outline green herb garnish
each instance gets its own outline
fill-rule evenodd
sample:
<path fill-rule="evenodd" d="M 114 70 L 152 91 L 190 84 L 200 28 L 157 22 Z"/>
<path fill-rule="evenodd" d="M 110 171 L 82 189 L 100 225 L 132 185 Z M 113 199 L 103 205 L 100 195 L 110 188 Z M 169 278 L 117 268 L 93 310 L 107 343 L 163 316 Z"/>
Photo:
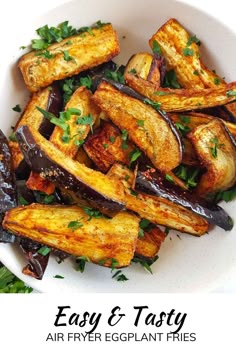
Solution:
<path fill-rule="evenodd" d="M 71 229 L 72 229 L 73 232 L 82 227 L 83 227 L 83 222 L 82 224 L 80 220 L 84 219 L 82 218 L 81 218 L 78 220 L 72 221 L 68 223 L 67 227 Z"/>
<path fill-rule="evenodd" d="M 172 176 L 166 173 L 165 175 L 165 179 L 170 182 L 173 183 L 174 183 L 174 180 Z"/>
<path fill-rule="evenodd" d="M 17 142 L 17 140 L 15 132 L 14 132 L 11 134 L 10 135 L 8 138 L 9 140 L 13 142 Z"/>
<path fill-rule="evenodd" d="M 42 246 L 37 252 L 39 254 L 43 256 L 47 256 L 51 251 L 51 248 L 50 248 L 46 246 Z"/>
<path fill-rule="evenodd" d="M 189 56 L 193 56 L 194 54 L 194 50 L 190 48 L 187 47 L 183 49 L 183 55 L 187 57 Z"/>
<path fill-rule="evenodd" d="M 68 61 L 75 60 L 72 56 L 70 56 L 68 51 L 67 50 L 63 50 L 65 51 L 62 51 L 64 60 L 68 62 Z"/>
<path fill-rule="evenodd" d="M 60 279 L 64 279 L 64 276 L 58 275 L 56 275 L 52 278 Z"/>
<path fill-rule="evenodd" d="M 177 80 L 176 74 L 174 70 L 175 69 L 170 69 L 172 70 L 169 70 L 166 74 L 164 78 L 163 87 L 167 87 L 176 89 L 181 88 L 181 87 Z"/>
<path fill-rule="evenodd" d="M 30 293 L 34 290 L 32 288 L 25 285 L 24 282 L 20 280 L 13 274 L 4 266 L 0 263 L 0 293 Z"/>
<path fill-rule="evenodd" d="M 152 45 L 152 49 L 153 53 L 158 55 L 161 56 L 162 54 L 162 52 L 160 46 L 156 40 L 153 40 Z"/>
<path fill-rule="evenodd" d="M 220 149 L 223 145 L 224 147 L 224 144 L 220 144 L 218 138 L 216 137 L 213 138 L 209 141 L 211 142 L 213 146 L 209 147 L 210 150 L 213 157 L 216 158 L 218 157 L 218 149 Z"/>
<path fill-rule="evenodd" d="M 146 270 L 150 273 L 153 274 L 151 267 L 157 260 L 159 257 L 157 256 L 156 255 L 152 261 L 144 261 L 138 257 L 134 257 L 131 262 L 138 263 Z"/>
<path fill-rule="evenodd" d="M 22 112 L 22 110 L 19 104 L 18 104 L 12 108 L 13 111 L 21 113 L 19 112 Z"/>
<path fill-rule="evenodd" d="M 82 273 L 84 272 L 86 263 L 89 262 L 90 262 L 90 261 L 89 257 L 85 256 L 79 256 L 81 257 L 77 257 L 76 260 L 77 266 L 76 270 Z"/>
<path fill-rule="evenodd" d="M 130 159 L 130 165 L 138 159 L 142 154 L 143 153 L 139 150 L 137 149 L 133 149 L 135 150 L 131 151 L 129 155 Z"/>
<path fill-rule="evenodd" d="M 199 47 L 201 44 L 201 43 L 199 39 L 198 39 L 196 35 L 191 36 L 188 40 L 188 41 L 186 45 L 189 46 L 193 43 L 196 43 Z"/>
<path fill-rule="evenodd" d="M 89 125 L 91 130 L 91 132 L 93 132 L 93 128 L 92 128 L 94 120 L 93 116 L 92 116 L 90 112 L 87 116 L 83 116 L 79 118 L 76 120 L 76 124 L 85 125 Z"/>
<path fill-rule="evenodd" d="M 144 120 L 137 120 L 137 125 L 140 127 L 144 127 Z"/>
<path fill-rule="evenodd" d="M 236 91 L 234 90 L 230 90 L 226 92 L 227 97 L 236 96 Z"/>
<path fill-rule="evenodd" d="M 145 100 L 144 98 L 144 103 L 145 103 L 153 107 L 154 109 L 159 110 L 160 110 L 161 106 L 161 103 L 157 102 L 155 102 L 147 98 Z"/>
<path fill-rule="evenodd" d="M 222 81 L 218 78 L 214 78 L 214 83 L 215 85 L 219 85 L 221 82 Z"/>
<path fill-rule="evenodd" d="M 104 76 L 108 79 L 110 79 L 119 83 L 125 84 L 124 73 L 125 68 L 122 64 L 119 68 L 114 71 L 110 70 L 105 70 Z"/>
<path fill-rule="evenodd" d="M 22 196 L 19 196 L 18 200 L 19 204 L 25 206 L 25 205 L 29 205 L 28 201 Z"/>

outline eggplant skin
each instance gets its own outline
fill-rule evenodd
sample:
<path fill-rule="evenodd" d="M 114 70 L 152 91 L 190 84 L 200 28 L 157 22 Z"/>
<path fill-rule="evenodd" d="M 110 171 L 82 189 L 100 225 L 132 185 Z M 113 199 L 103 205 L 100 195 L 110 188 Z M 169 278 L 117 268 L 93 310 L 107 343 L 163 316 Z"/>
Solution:
<path fill-rule="evenodd" d="M 162 197 L 174 203 L 182 206 L 190 210 L 206 219 L 210 224 L 216 225 L 227 231 L 231 230 L 233 227 L 233 221 L 223 208 L 217 205 L 212 206 L 207 204 L 206 201 L 187 191 L 184 191 L 176 186 L 165 180 L 160 175 L 156 176 L 152 176 L 150 173 L 146 173 L 138 172 L 136 177 L 135 184 L 135 188 L 137 191 L 159 197 Z"/>
<path fill-rule="evenodd" d="M 123 192 L 122 185 L 113 181 L 108 177 L 97 171 L 95 171 L 71 159 L 58 150 L 54 145 L 49 142 L 33 129 L 27 126 L 21 126 L 16 133 L 16 136 L 23 154 L 32 171 L 38 173 L 42 177 L 54 183 L 60 187 L 73 191 L 79 198 L 87 200 L 91 206 L 97 208 L 103 213 L 109 216 L 112 216 L 123 209 L 124 209 L 125 205 L 123 197 Z"/>
<path fill-rule="evenodd" d="M 75 256 L 85 256 L 95 263 L 99 263 L 104 260 L 103 265 L 107 266 L 111 266 L 111 260 L 114 259 L 118 262 L 118 267 L 124 267 L 129 265 L 133 257 L 136 245 L 138 235 L 140 219 L 133 214 L 126 212 L 120 212 L 111 219 L 104 217 L 90 219 L 83 209 L 77 206 L 46 205 L 36 204 L 32 204 L 28 206 L 15 208 L 6 213 L 3 224 L 4 228 L 12 231 L 21 237 L 27 237 L 33 240 L 46 245 L 49 247 L 58 249 Z M 74 229 L 69 227 L 70 223 L 77 221 L 79 226 Z"/>
<path fill-rule="evenodd" d="M 189 137 L 194 146 L 201 164 L 207 169 L 207 173 L 203 174 L 196 189 L 196 193 L 200 196 L 207 199 L 209 195 L 215 194 L 220 191 L 224 191 L 233 186 L 236 182 L 236 142 L 223 122 L 218 119 L 214 119 L 210 122 L 199 126 L 189 134 Z"/>
<path fill-rule="evenodd" d="M 140 193 L 132 191 L 131 186 L 133 185 L 134 177 L 134 173 L 124 166 L 119 164 L 114 164 L 107 174 L 112 178 L 116 179 L 123 183 L 125 191 L 125 196 L 126 208 L 138 214 L 141 218 L 145 218 L 154 224 L 161 225 L 197 236 L 201 236 L 207 232 L 209 224 L 205 219 L 182 206 L 174 203 L 162 197 L 152 196 L 145 193 Z"/>
<path fill-rule="evenodd" d="M 48 119 L 44 118 L 42 114 L 35 108 L 38 106 L 50 112 L 57 116 L 62 108 L 62 95 L 57 84 L 53 84 L 52 86 L 44 89 L 32 95 L 22 115 L 18 121 L 14 129 L 14 134 L 18 128 L 23 125 L 28 125 L 39 131 L 45 138 L 49 138 L 54 128 L 54 126 Z M 20 149 L 18 142 L 9 141 L 9 144 L 13 158 L 13 162 L 14 168 L 16 174 L 19 179 L 27 179 L 29 172 Z"/>
<path fill-rule="evenodd" d="M 93 35 L 90 33 L 86 33 L 69 37 L 62 41 L 51 45 L 47 49 L 53 57 L 49 59 L 42 56 L 38 56 L 37 52 L 33 51 L 24 55 L 20 60 L 18 65 L 22 73 L 26 86 L 30 92 L 37 92 L 40 88 L 48 86 L 54 81 L 63 79 L 80 73 L 81 72 L 109 61 L 114 57 L 119 54 L 120 48 L 117 35 L 111 24 L 107 24 L 98 29 L 93 29 Z M 65 58 L 65 53 L 66 51 L 71 59 L 67 60 Z"/>
<path fill-rule="evenodd" d="M 106 112 L 114 124 L 118 126 L 121 130 L 125 130 L 128 132 L 130 140 L 134 142 L 147 156 L 151 161 L 155 167 L 163 171 L 170 171 L 180 164 L 182 157 L 182 146 L 179 137 L 173 129 L 171 121 L 165 115 L 140 101 L 118 90 L 110 83 L 104 80 L 99 86 L 93 97 L 94 101 L 102 110 Z M 142 121 L 142 126 L 138 125 L 140 120 Z M 166 149 L 162 149 L 164 145 Z"/>
<path fill-rule="evenodd" d="M 159 88 L 154 84 L 148 81 L 134 75 L 127 73 L 126 77 L 126 81 L 128 86 L 136 91 L 141 95 L 146 97 L 152 101 L 160 104 L 160 109 L 161 109 L 167 112 L 190 111 L 195 109 L 213 107 L 226 104 L 231 102 L 235 100 L 235 97 L 227 94 L 227 92 L 236 90 L 236 82 L 229 83 L 223 86 L 217 86 L 213 88 L 191 89 L 179 89 Z"/>

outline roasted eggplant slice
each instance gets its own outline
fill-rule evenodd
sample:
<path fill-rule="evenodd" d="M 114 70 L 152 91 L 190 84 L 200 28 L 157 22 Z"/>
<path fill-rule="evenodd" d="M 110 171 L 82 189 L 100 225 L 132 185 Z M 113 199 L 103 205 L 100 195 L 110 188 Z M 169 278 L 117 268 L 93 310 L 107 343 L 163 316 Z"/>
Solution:
<path fill-rule="evenodd" d="M 46 88 L 41 91 L 37 93 L 33 94 L 22 115 L 15 127 L 13 132 L 14 134 L 19 127 L 23 125 L 28 125 L 37 130 L 45 137 L 48 139 L 50 136 L 54 128 L 54 126 L 49 120 L 44 118 L 43 114 L 38 111 L 36 107 L 38 106 L 57 116 L 62 108 L 62 96 L 57 84 L 53 84 L 50 88 Z M 19 179 L 25 179 L 29 173 L 28 169 L 21 152 L 17 141 L 10 141 L 9 144 L 12 153 L 13 159 L 13 163 L 16 174 Z"/>
<path fill-rule="evenodd" d="M 22 73 L 26 85 L 30 92 L 36 92 L 41 88 L 49 85 L 56 80 L 60 80 L 77 74 L 83 71 L 109 61 L 114 57 L 119 54 L 120 49 L 117 35 L 111 24 L 107 24 L 92 30 L 92 34 L 88 32 L 70 37 L 69 37 L 58 43 L 53 44 L 47 48 L 50 58 L 44 55 L 44 51 L 38 52 L 33 51 L 24 55 L 19 62 L 19 67 Z"/>
<path fill-rule="evenodd" d="M 203 218 L 184 207 L 174 203 L 162 197 L 156 197 L 135 191 L 131 187 L 133 184 L 134 176 L 133 172 L 126 167 L 118 164 L 114 164 L 108 173 L 111 178 L 116 179 L 123 183 L 125 190 L 125 194 L 126 208 L 137 213 L 142 218 L 144 218 L 155 224 L 161 225 L 197 236 L 201 236 L 208 231 L 208 222 Z"/>
<path fill-rule="evenodd" d="M 20 240 L 20 247 L 22 250 L 29 264 L 25 266 L 22 271 L 24 275 L 28 275 L 40 280 L 42 279 L 48 264 L 50 254 L 50 250 L 44 255 L 40 253 L 40 249 L 42 249 L 43 245 L 39 243 L 29 239 L 21 237 Z"/>
<path fill-rule="evenodd" d="M 158 61 L 156 57 L 151 54 L 146 52 L 143 52 L 136 54 L 131 57 L 125 69 L 125 75 L 124 75 L 126 78 L 126 73 L 130 73 L 138 76 L 144 79 L 152 82 L 158 86 L 160 86 L 160 73 L 158 65 Z"/>
<path fill-rule="evenodd" d="M 182 157 L 182 147 L 178 134 L 174 129 L 168 117 L 164 116 L 151 107 L 138 100 L 123 93 L 116 89 L 110 84 L 104 81 L 100 85 L 93 97 L 96 104 L 104 111 L 108 114 L 113 123 L 123 130 L 127 131 L 130 139 L 132 141 L 143 151 L 152 162 L 155 167 L 163 171 L 170 171 L 180 164 Z"/>
<path fill-rule="evenodd" d="M 64 136 L 65 132 L 61 127 L 57 126 L 54 129 L 52 134 L 50 138 L 50 142 L 61 151 L 67 155 L 68 157 L 75 158 L 81 142 L 83 142 L 92 128 L 92 126 L 99 115 L 100 111 L 91 100 L 92 93 L 83 86 L 76 90 L 67 104 L 64 111 L 69 111 L 70 109 L 75 110 L 81 114 L 71 115 L 69 120 L 66 121 L 67 127 L 66 133 L 70 132 L 69 133 L 65 141 Z M 27 182 L 27 185 L 29 189 L 42 191 L 48 194 L 52 194 L 54 192 L 55 186 L 50 182 L 43 179 L 36 174 L 32 172 Z M 90 124 L 86 124 L 87 121 Z"/>
<path fill-rule="evenodd" d="M 191 36 L 179 22 L 175 19 L 171 18 L 155 33 L 149 41 L 151 49 L 156 40 L 165 59 L 169 69 L 174 69 L 176 73 L 177 79 L 181 86 L 185 88 L 211 88 L 225 83 L 223 79 L 218 77 L 214 72 L 206 68 L 201 59 L 199 51 L 199 46 L 200 42 L 196 36 Z"/>
<path fill-rule="evenodd" d="M 195 195 L 188 191 L 184 191 L 177 186 L 166 180 L 156 171 L 155 173 L 147 172 L 138 172 L 136 178 L 135 189 L 140 192 L 164 198 L 174 203 L 182 206 L 190 210 L 206 219 L 210 224 L 216 225 L 222 228 L 227 231 L 232 229 L 233 225 L 233 222 L 229 215 L 219 206 L 211 206 L 206 203 L 205 200 L 199 198 Z"/>
<path fill-rule="evenodd" d="M 97 171 L 95 171 L 71 159 L 58 150 L 53 144 L 49 142 L 33 129 L 27 126 L 21 126 L 16 133 L 17 139 L 18 140 L 23 154 L 32 171 L 38 173 L 42 177 L 60 186 L 72 191 L 82 199 L 88 200 L 91 206 L 97 208 L 103 213 L 111 216 L 124 209 L 125 204 L 122 193 L 123 193 L 122 185 L 119 183 L 115 183 L 108 177 Z"/>
<path fill-rule="evenodd" d="M 129 166 L 130 160 L 130 153 L 134 150 L 134 146 L 131 142 L 127 141 L 127 142 L 122 139 L 122 135 L 118 128 L 112 124 L 108 122 L 104 122 L 101 126 L 98 131 L 94 133 L 91 137 L 89 137 L 83 146 L 89 157 L 102 172 L 106 173 L 109 169 L 115 162 L 119 162 Z"/>
<path fill-rule="evenodd" d="M 156 87 L 156 85 L 148 81 L 134 75 L 127 73 L 126 77 L 126 81 L 129 86 L 143 96 L 150 100 L 149 104 L 158 104 L 162 110 L 168 112 L 187 111 L 201 108 L 218 106 L 219 105 L 224 105 L 235 100 L 235 96 L 229 94 L 232 92 L 236 92 L 236 82 L 231 83 L 223 86 L 217 86 L 213 88 L 194 89 L 176 89 L 162 88 Z"/>
<path fill-rule="evenodd" d="M 199 126 L 189 134 L 189 136 L 194 146 L 202 165 L 208 170 L 202 177 L 197 187 L 196 192 L 201 196 L 206 198 L 217 192 L 226 190 L 233 186 L 236 182 L 236 144 L 234 139 L 227 128 L 222 121 L 215 119 L 210 122 L 210 123 Z"/>
<path fill-rule="evenodd" d="M 106 266 L 111 266 L 112 258 L 118 262 L 118 267 L 124 267 L 129 265 L 133 257 L 138 236 L 139 224 L 140 219 L 136 216 L 127 212 L 120 212 L 111 219 L 104 217 L 94 218 L 90 218 L 83 209 L 78 207 L 60 206 L 47 206 L 39 204 L 33 204 L 29 206 L 12 209 L 6 213 L 3 224 L 4 228 L 13 232 L 20 236 L 28 237 L 37 242 L 42 243 L 50 247 L 55 248 L 76 256 L 83 256 L 88 257 L 93 263 L 102 263 Z"/>
<path fill-rule="evenodd" d="M 2 229 L 1 223 L 4 213 L 8 210 L 16 206 L 17 204 L 17 197 L 15 177 L 13 167 L 13 163 L 10 149 L 8 143 L 7 139 L 0 129 L 0 242 L 11 243 L 15 241 L 15 236 Z"/>
<path fill-rule="evenodd" d="M 145 231 L 143 236 L 138 238 L 135 251 L 135 257 L 136 257 L 141 260 L 147 262 L 152 262 L 154 261 L 156 256 L 160 249 L 162 244 L 165 239 L 166 235 L 165 234 L 161 229 L 156 226 L 149 231 Z"/>

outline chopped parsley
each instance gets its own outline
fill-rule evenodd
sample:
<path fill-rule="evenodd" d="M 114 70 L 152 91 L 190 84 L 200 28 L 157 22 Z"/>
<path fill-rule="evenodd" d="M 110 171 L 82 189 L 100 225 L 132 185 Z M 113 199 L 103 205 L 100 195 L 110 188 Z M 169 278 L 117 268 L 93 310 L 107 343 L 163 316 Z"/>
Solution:
<path fill-rule="evenodd" d="M 84 272 L 86 263 L 89 262 L 90 262 L 90 261 L 89 257 L 85 256 L 79 256 L 81 257 L 77 257 L 76 260 L 77 267 L 76 270 L 82 273 Z"/>
<path fill-rule="evenodd" d="M 28 205 L 29 205 L 28 201 L 22 196 L 19 196 L 18 200 L 19 204 L 23 206 Z"/>
<path fill-rule="evenodd" d="M 43 51 L 37 51 L 35 55 L 38 56 L 40 56 L 46 59 L 51 59 L 55 57 L 55 54 L 53 54 L 47 49 Z M 40 65 L 40 62 L 39 63 Z"/>
<path fill-rule="evenodd" d="M 109 140 L 112 144 L 115 142 L 116 138 L 117 137 L 111 136 L 110 135 Z"/>
<path fill-rule="evenodd" d="M 199 76 L 200 75 L 198 70 L 194 70 L 193 73 L 194 75 Z"/>
<path fill-rule="evenodd" d="M 160 110 L 161 106 L 161 103 L 157 102 L 155 102 L 147 98 L 145 100 L 144 98 L 144 103 L 145 103 L 151 106 L 156 110 Z"/>
<path fill-rule="evenodd" d="M 11 134 L 10 135 L 8 138 L 9 140 L 13 142 L 17 142 L 17 140 L 15 132 L 14 132 Z"/>
<path fill-rule="evenodd" d="M 166 227 L 165 228 L 164 233 L 167 237 L 169 233 L 170 232 L 170 228 Z"/>
<path fill-rule="evenodd" d="M 91 90 L 92 86 L 92 80 L 90 76 L 88 75 L 89 76 L 82 77 L 79 79 L 79 83 L 81 86 L 85 86 L 87 89 Z"/>
<path fill-rule="evenodd" d="M 226 202 L 229 202 L 235 199 L 236 197 L 236 187 L 234 187 L 230 189 L 225 191 L 220 191 L 216 194 L 215 199 L 216 203 L 222 200 Z"/>
<path fill-rule="evenodd" d="M 133 149 L 135 150 L 131 151 L 129 155 L 130 159 L 130 165 L 138 159 L 142 154 L 142 152 L 138 149 Z"/>
<path fill-rule="evenodd" d="M 64 276 L 58 275 L 56 275 L 52 278 L 60 279 L 64 279 Z"/>
<path fill-rule="evenodd" d="M 86 117 L 86 115 L 78 118 L 76 121 L 76 124 L 85 125 L 89 125 L 91 130 L 91 132 L 93 132 L 93 128 L 92 128 L 94 120 L 93 116 L 92 116 L 90 112 Z"/>
<path fill-rule="evenodd" d="M 72 221 L 68 223 L 67 227 L 71 229 L 73 232 L 82 227 L 83 227 L 83 223 L 80 221 L 84 218 L 80 218 L 79 220 Z"/>
<path fill-rule="evenodd" d="M 13 274 L 4 266 L 0 263 L 0 293 L 30 293 L 34 290 L 32 288 L 25 285 L 24 282 L 19 279 Z"/>
<path fill-rule="evenodd" d="M 50 27 L 47 25 L 45 25 L 37 29 L 36 32 L 40 38 L 38 39 L 33 39 L 32 42 L 32 49 L 37 50 L 43 50 L 53 43 L 62 41 L 64 39 L 71 36 L 75 35 L 78 31 L 70 25 L 68 21 L 64 21 L 64 22 L 60 24 L 56 27 Z"/>
<path fill-rule="evenodd" d="M 67 50 L 63 50 L 65 51 L 62 51 L 64 59 L 64 60 L 68 62 L 68 61 L 75 60 L 72 56 L 70 56 L 68 51 Z"/>
<path fill-rule="evenodd" d="M 218 157 L 218 149 L 219 149 L 224 146 L 224 144 L 220 144 L 218 138 L 216 137 L 212 138 L 210 141 L 212 144 L 213 145 L 209 147 L 209 148 L 213 157 L 216 158 Z"/>
<path fill-rule="evenodd" d="M 222 81 L 218 78 L 214 78 L 214 83 L 215 85 L 219 85 L 221 82 Z"/>
<path fill-rule="evenodd" d="M 186 45 L 189 46 L 193 43 L 196 43 L 199 47 L 201 44 L 201 43 L 199 39 L 198 39 L 196 35 L 191 36 L 188 40 L 188 41 Z"/>
<path fill-rule="evenodd" d="M 186 184 L 188 188 L 193 188 L 197 186 L 200 170 L 197 168 L 192 167 L 183 165 L 181 163 L 174 171 L 175 175 L 179 178 L 183 180 Z"/>
<path fill-rule="evenodd" d="M 85 206 L 81 206 L 83 209 L 86 215 L 87 214 L 89 217 L 88 221 L 89 221 L 93 218 L 99 219 L 98 218 L 104 217 L 104 215 L 98 210 L 94 209 L 90 207 Z"/>
<path fill-rule="evenodd" d="M 195 55 L 194 54 L 194 50 L 190 48 L 187 47 L 183 49 L 183 55 L 186 57 Z"/>
<path fill-rule="evenodd" d="M 153 260 L 147 260 L 145 261 L 141 259 L 137 256 L 136 256 L 131 260 L 133 261 L 131 262 L 138 263 L 146 270 L 150 273 L 153 274 L 151 267 L 157 260 L 159 257 L 156 255 Z"/>
<path fill-rule="evenodd" d="M 135 68 L 133 68 L 127 73 L 135 75 L 137 74 L 137 72 Z"/>
<path fill-rule="evenodd" d="M 226 92 L 227 97 L 236 96 L 236 90 L 230 90 Z"/>
<path fill-rule="evenodd" d="M 125 84 L 124 74 L 125 68 L 126 67 L 122 65 L 115 70 L 116 71 L 109 70 L 105 70 L 104 75 L 107 79 L 110 79 L 116 82 L 120 83 Z"/>
<path fill-rule="evenodd" d="M 120 282 L 121 281 L 123 282 L 129 280 L 122 272 L 123 271 L 119 270 L 112 276 L 112 279 L 114 279 Z"/>
<path fill-rule="evenodd" d="M 191 130 L 190 127 L 184 124 L 179 122 L 175 122 L 175 125 L 179 132 L 184 136 L 188 134 Z"/>
<path fill-rule="evenodd" d="M 127 139 L 128 141 L 128 131 L 124 129 L 121 131 L 122 135 L 121 134 L 122 143 L 121 147 L 123 150 L 127 150 L 128 148 Z"/>
<path fill-rule="evenodd" d="M 137 197 L 138 196 L 138 192 L 135 191 L 131 188 L 129 188 L 130 192 L 131 195 Z"/>
<path fill-rule="evenodd" d="M 137 120 L 137 125 L 140 127 L 144 127 L 144 120 Z"/>
<path fill-rule="evenodd" d="M 12 108 L 13 111 L 21 113 L 19 112 L 22 112 L 22 110 L 19 104 L 18 104 Z"/>
<path fill-rule="evenodd" d="M 172 70 L 167 71 L 165 76 L 164 78 L 163 87 L 167 87 L 176 89 L 181 88 L 180 84 L 178 83 L 176 74 L 174 70 L 175 69 L 170 69 Z"/>
<path fill-rule="evenodd" d="M 42 246 L 37 252 L 39 254 L 43 256 L 47 256 L 51 251 L 51 248 L 50 248 L 46 246 Z"/>
<path fill-rule="evenodd" d="M 170 182 L 173 183 L 174 183 L 174 180 L 172 176 L 166 173 L 165 175 L 165 179 Z"/>
<path fill-rule="evenodd" d="M 141 220 L 139 224 L 139 235 L 138 233 L 139 238 L 145 237 L 144 236 L 144 232 L 148 232 L 154 228 L 156 226 L 153 224 L 148 220 L 144 218 L 142 219 Z"/>
<path fill-rule="evenodd" d="M 158 55 L 159 56 L 163 55 L 162 54 L 162 52 L 160 46 L 156 40 L 153 40 L 152 45 L 152 49 L 153 53 Z"/>
<path fill-rule="evenodd" d="M 157 91 L 153 93 L 155 94 L 153 95 L 164 96 L 172 94 L 170 92 L 160 91 Z"/>

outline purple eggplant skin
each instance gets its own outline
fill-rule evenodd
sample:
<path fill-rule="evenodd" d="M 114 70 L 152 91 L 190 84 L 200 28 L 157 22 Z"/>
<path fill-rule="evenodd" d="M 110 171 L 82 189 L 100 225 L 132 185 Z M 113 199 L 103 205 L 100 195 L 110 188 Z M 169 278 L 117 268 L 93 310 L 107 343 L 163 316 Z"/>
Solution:
<path fill-rule="evenodd" d="M 211 205 L 195 196 L 195 195 L 187 191 L 183 191 L 182 189 L 177 186 L 166 180 L 163 176 L 156 172 L 154 174 L 139 171 L 137 174 L 135 188 L 137 191 L 155 196 L 162 197 L 186 208 L 201 216 L 207 220 L 211 224 L 216 225 L 220 227 L 226 231 L 232 230 L 234 224 L 232 218 L 228 215 L 224 209 L 217 205 Z"/>
<path fill-rule="evenodd" d="M 23 270 L 23 273 L 31 276 L 39 280 L 41 280 L 42 279 L 48 264 L 50 253 L 50 252 L 46 255 L 44 256 L 38 253 L 38 252 L 43 245 L 32 240 L 25 238 L 21 238 L 20 243 L 20 247 L 24 254 L 28 262 L 29 262 Z"/>
<path fill-rule="evenodd" d="M 63 97 L 58 83 L 55 83 L 51 85 L 50 89 L 50 93 L 46 110 L 51 113 L 58 117 L 63 108 Z M 39 128 L 39 133 L 47 139 L 49 139 L 55 127 L 55 125 L 51 123 L 48 119 L 44 118 Z"/>
<path fill-rule="evenodd" d="M 7 139 L 0 129 L 0 226 L 4 213 L 8 210 L 16 206 L 17 204 L 17 199 L 16 184 L 14 172 L 13 167 L 12 158 Z M 15 241 L 15 236 L 2 229 L 2 225 L 0 228 L 0 242 L 11 243 Z"/>
<path fill-rule="evenodd" d="M 138 93 L 134 90 L 128 86 L 109 79 L 103 78 L 103 81 L 107 82 L 113 86 L 121 92 L 136 99 L 137 99 L 146 104 L 146 100 L 148 99 L 144 96 Z M 180 135 L 178 130 L 171 120 L 166 112 L 162 110 L 154 108 L 161 116 L 167 123 L 175 137 L 179 144 L 180 148 L 180 154 L 182 155 L 184 151 L 184 146 Z"/>
<path fill-rule="evenodd" d="M 112 217 L 117 213 L 124 209 L 125 205 L 121 202 L 115 201 L 107 197 L 93 189 L 82 181 L 78 177 L 71 174 L 61 165 L 54 159 L 44 153 L 41 148 L 36 142 L 32 134 L 27 126 L 22 126 L 16 131 L 16 136 L 25 159 L 33 172 L 45 174 L 47 179 L 54 183 L 56 185 L 72 191 L 80 198 L 85 200 L 89 203 L 91 207 L 99 209 L 101 213 Z"/>

